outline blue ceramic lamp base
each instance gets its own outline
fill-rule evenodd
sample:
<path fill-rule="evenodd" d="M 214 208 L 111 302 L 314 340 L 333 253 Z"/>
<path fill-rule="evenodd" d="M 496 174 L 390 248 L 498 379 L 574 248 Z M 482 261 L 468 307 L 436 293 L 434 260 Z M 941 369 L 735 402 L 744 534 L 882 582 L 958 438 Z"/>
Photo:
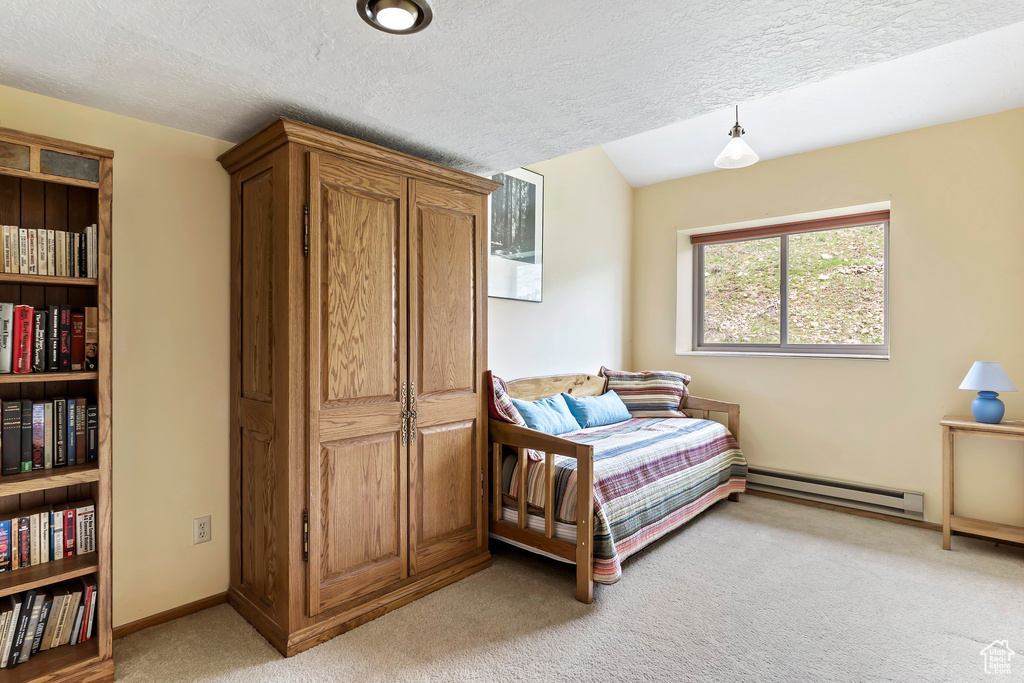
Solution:
<path fill-rule="evenodd" d="M 998 393 L 993 391 L 978 391 L 978 397 L 972 401 L 972 412 L 976 421 L 982 423 L 997 424 L 1002 420 L 1005 408 L 1003 403 L 998 397 Z"/>

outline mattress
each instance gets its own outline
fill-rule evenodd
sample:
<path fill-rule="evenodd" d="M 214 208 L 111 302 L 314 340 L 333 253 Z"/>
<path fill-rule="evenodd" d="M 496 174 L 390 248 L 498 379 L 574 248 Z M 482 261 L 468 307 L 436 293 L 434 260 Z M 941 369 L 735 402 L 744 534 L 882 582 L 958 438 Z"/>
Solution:
<path fill-rule="evenodd" d="M 713 421 L 688 418 L 636 418 L 612 425 L 575 431 L 561 437 L 594 447 L 594 581 L 610 585 L 620 578 L 622 561 L 689 520 L 730 493 L 745 491 L 747 463 L 735 439 L 723 425 Z M 575 544 L 576 498 L 576 459 L 555 455 L 555 536 Z M 544 462 L 528 461 L 527 478 L 528 526 L 543 532 Z M 515 524 L 518 495 L 518 458 L 511 454 L 503 458 L 502 474 L 503 508 L 503 518 Z"/>

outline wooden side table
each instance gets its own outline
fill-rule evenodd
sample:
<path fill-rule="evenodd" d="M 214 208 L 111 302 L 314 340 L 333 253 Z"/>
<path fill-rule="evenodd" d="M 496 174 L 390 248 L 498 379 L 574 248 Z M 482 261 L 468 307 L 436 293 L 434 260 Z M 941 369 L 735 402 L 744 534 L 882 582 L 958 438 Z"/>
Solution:
<path fill-rule="evenodd" d="M 991 424 L 979 423 L 968 417 L 945 416 L 939 423 L 942 427 L 943 451 L 943 549 L 950 550 L 950 539 L 952 531 L 964 532 L 992 539 L 1024 543 L 1024 527 L 1003 524 L 953 515 L 954 499 L 953 473 L 954 469 L 954 442 L 956 434 L 960 434 L 1018 440 L 1024 440 L 1024 423 L 1009 423 Z"/>

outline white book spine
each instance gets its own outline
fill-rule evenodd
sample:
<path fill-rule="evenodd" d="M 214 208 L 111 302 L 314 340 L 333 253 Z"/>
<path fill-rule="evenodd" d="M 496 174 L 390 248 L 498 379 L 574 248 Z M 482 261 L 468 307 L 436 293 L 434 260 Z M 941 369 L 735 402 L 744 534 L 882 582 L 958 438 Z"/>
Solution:
<path fill-rule="evenodd" d="M 28 230 L 24 228 L 19 228 L 19 238 L 18 242 L 19 246 L 19 273 L 24 274 L 29 274 L 28 259 Z"/>
<path fill-rule="evenodd" d="M 40 558 L 40 563 L 45 563 L 50 561 L 50 551 L 49 546 L 50 542 L 49 515 L 48 511 L 39 513 L 39 533 L 40 537 L 39 542 L 40 550 L 39 554 Z"/>
<path fill-rule="evenodd" d="M 9 232 L 7 242 L 8 257 L 10 260 L 10 268 L 8 272 L 16 274 L 19 273 L 18 242 L 18 236 L 19 230 L 17 226 L 9 226 Z"/>
<path fill-rule="evenodd" d="M 93 589 L 90 600 L 89 615 L 86 632 L 86 641 L 92 638 L 93 627 L 95 615 L 95 609 L 97 601 L 98 585 Z"/>
<path fill-rule="evenodd" d="M 88 506 L 79 507 L 76 512 L 76 554 L 95 552 L 95 509 L 94 505 L 86 505 Z"/>
<path fill-rule="evenodd" d="M 64 541 L 63 528 L 64 515 L 59 511 L 55 511 L 51 513 L 51 558 L 55 560 L 63 558 Z"/>
<path fill-rule="evenodd" d="M 0 226 L 1 233 L 0 234 L 0 267 L 2 267 L 3 271 L 9 273 L 10 272 L 10 266 L 8 250 L 8 243 L 10 231 L 10 226 L 3 225 L 5 226 Z"/>
<path fill-rule="evenodd" d="M 64 276 L 64 266 L 63 262 L 64 248 L 64 231 L 55 231 L 55 258 L 56 274 L 59 276 Z"/>
<path fill-rule="evenodd" d="M 56 230 L 47 230 L 47 272 L 52 276 L 56 275 L 55 264 L 55 245 L 54 243 Z"/>
<path fill-rule="evenodd" d="M 44 469 L 51 469 L 53 466 L 53 401 L 47 401 L 44 405 Z"/>
<path fill-rule="evenodd" d="M 16 601 L 12 615 L 12 627 L 8 631 L 7 636 L 4 641 L 2 655 L 0 658 L 3 667 L 6 668 L 9 659 L 10 651 L 12 646 L 15 633 L 17 629 L 17 623 L 20 616 L 21 607 L 21 603 Z"/>
<path fill-rule="evenodd" d="M 48 252 L 48 231 L 44 229 L 39 229 L 37 236 L 37 251 L 38 265 L 37 270 L 39 275 L 49 275 L 47 254 Z"/>
<path fill-rule="evenodd" d="M 91 234 L 90 248 L 92 276 L 94 278 L 98 278 L 98 228 L 97 224 L 93 224 Z"/>
<path fill-rule="evenodd" d="M 13 321 L 13 311 L 14 305 L 10 303 L 0 303 L 0 373 L 11 373 L 12 369 L 12 363 L 13 341 L 12 335 Z"/>
<path fill-rule="evenodd" d="M 37 268 L 38 264 L 37 231 L 34 229 L 27 229 L 28 251 L 28 274 L 33 275 L 38 274 Z"/>

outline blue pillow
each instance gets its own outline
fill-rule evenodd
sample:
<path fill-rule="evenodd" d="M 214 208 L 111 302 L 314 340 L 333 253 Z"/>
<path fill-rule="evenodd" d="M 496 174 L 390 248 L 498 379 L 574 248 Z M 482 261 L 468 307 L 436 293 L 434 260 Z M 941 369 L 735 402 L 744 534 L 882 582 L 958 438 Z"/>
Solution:
<path fill-rule="evenodd" d="M 570 411 L 582 428 L 597 427 L 616 423 L 631 419 L 631 414 L 619 396 L 613 391 L 609 391 L 600 396 L 577 398 L 567 394 L 562 395 Z"/>
<path fill-rule="evenodd" d="M 556 435 L 580 429 L 579 425 L 560 394 L 536 401 L 523 401 L 513 398 L 512 402 L 519 411 L 528 428 L 549 434 Z"/>

